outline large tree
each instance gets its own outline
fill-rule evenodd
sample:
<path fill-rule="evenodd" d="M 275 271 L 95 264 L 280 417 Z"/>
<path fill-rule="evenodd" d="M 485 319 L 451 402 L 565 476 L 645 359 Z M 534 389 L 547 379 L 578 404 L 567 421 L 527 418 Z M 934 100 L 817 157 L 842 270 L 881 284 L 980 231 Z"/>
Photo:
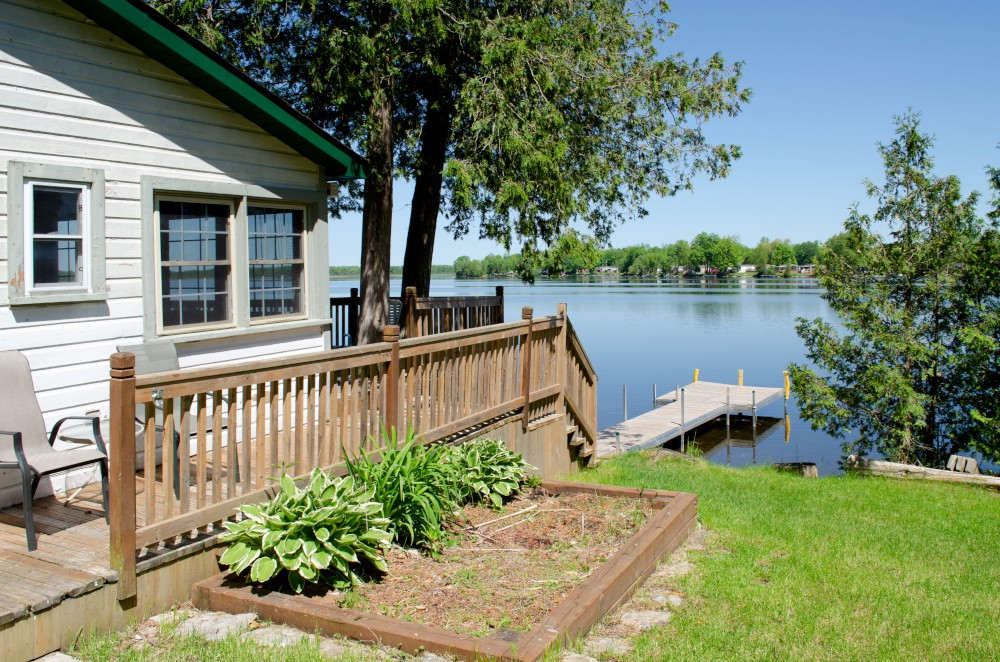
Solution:
<path fill-rule="evenodd" d="M 371 339 L 386 316 L 393 176 L 415 181 L 402 283 L 428 291 L 436 230 L 442 209 L 455 236 L 467 234 L 478 224 L 479 234 L 506 246 L 521 242 L 525 275 L 537 268 L 541 249 L 560 235 L 572 221 L 580 221 L 603 243 L 617 222 L 645 215 L 644 202 L 650 194 L 668 195 L 690 186 L 696 172 L 723 177 L 740 151 L 736 146 L 710 144 L 701 129 L 706 119 L 737 113 L 750 94 L 739 86 L 740 68 L 715 55 L 705 61 L 658 52 L 676 27 L 666 20 L 666 5 L 615 1 L 471 2 L 268 0 L 152 0 L 154 4 L 323 126 L 359 148 L 369 159 L 369 177 L 363 189 L 349 185 L 332 211 L 363 208 L 362 287 L 362 340 Z"/>
<path fill-rule="evenodd" d="M 848 438 L 844 451 L 865 454 L 873 451 L 898 461 L 940 465 L 954 452 L 972 449 L 995 461 L 1000 455 L 998 419 L 1000 344 L 1000 254 L 996 222 L 977 217 L 977 193 L 963 197 L 957 177 L 934 175 L 931 155 L 932 139 L 920 131 L 918 118 L 910 113 L 897 118 L 894 140 L 879 147 L 886 173 L 884 184 L 866 183 L 867 193 L 878 205 L 871 216 L 854 207 L 845 223 L 845 233 L 838 238 L 839 250 L 826 252 L 819 281 L 842 329 L 822 320 L 800 320 L 797 329 L 814 367 L 796 364 L 789 366 L 804 419 L 833 435 Z"/>

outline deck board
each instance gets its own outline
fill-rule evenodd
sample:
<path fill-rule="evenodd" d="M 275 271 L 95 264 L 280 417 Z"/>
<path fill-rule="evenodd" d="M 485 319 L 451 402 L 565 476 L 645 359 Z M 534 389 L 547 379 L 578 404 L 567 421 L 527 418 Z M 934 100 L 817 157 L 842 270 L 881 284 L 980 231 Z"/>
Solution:
<path fill-rule="evenodd" d="M 680 436 L 682 419 L 680 399 L 672 392 L 655 398 L 656 407 L 650 411 L 607 428 L 599 433 L 597 447 L 598 457 L 607 457 L 628 451 L 657 446 Z M 684 387 L 683 429 L 688 431 L 726 414 L 728 393 L 728 412 L 733 413 L 751 411 L 755 397 L 758 412 L 764 406 L 782 400 L 785 390 L 779 387 L 743 386 L 704 381 L 696 381 Z"/>
<path fill-rule="evenodd" d="M 68 597 L 74 597 L 98 589 L 104 584 L 117 582 L 117 573 L 109 568 L 109 530 L 105 520 L 99 482 L 86 486 L 71 498 L 64 494 L 36 499 L 32 505 L 37 537 L 37 550 L 29 552 L 27 548 L 23 512 L 21 504 L 0 510 L 0 583 L 5 587 L 0 593 L 0 625 L 52 607 Z M 136 478 L 136 516 L 139 527 L 145 522 L 144 478 L 141 471 Z M 165 494 L 172 493 L 162 482 L 162 477 L 157 470 L 155 490 L 157 508 L 162 514 Z M 188 542 L 183 540 L 143 555 L 142 560 L 169 553 Z M 225 483 L 227 473 L 224 467 L 217 473 L 221 483 Z M 192 484 L 189 488 L 194 493 L 196 486 Z"/>

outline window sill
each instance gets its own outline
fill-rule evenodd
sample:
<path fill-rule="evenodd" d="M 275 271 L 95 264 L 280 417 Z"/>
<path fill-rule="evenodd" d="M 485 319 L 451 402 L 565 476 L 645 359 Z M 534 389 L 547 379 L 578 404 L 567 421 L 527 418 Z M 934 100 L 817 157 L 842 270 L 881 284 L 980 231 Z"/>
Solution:
<path fill-rule="evenodd" d="M 257 335 L 317 327 L 330 326 L 331 319 L 301 319 L 294 321 L 267 323 L 260 323 L 247 327 L 236 328 L 230 327 L 223 329 L 211 330 L 186 333 L 181 332 L 158 336 L 155 340 L 177 344 L 184 344 L 193 342 L 208 341 Z"/>
<path fill-rule="evenodd" d="M 9 306 L 30 306 L 56 304 L 79 303 L 88 303 L 106 301 L 108 296 L 104 293 L 95 293 L 79 291 L 61 291 L 50 293 L 34 293 L 30 295 L 10 295 L 9 300 Z"/>

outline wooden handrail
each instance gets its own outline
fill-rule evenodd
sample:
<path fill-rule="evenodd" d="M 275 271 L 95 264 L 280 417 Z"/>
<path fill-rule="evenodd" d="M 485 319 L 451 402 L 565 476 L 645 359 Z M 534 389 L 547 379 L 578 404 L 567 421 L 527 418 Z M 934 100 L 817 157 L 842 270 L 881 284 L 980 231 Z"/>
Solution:
<path fill-rule="evenodd" d="M 112 460 L 112 475 L 117 468 L 121 479 L 112 489 L 112 558 L 123 577 L 123 596 L 134 586 L 135 563 L 128 565 L 129 549 L 141 549 L 197 530 L 211 532 L 240 505 L 267 498 L 270 482 L 284 471 L 301 478 L 316 466 L 339 471 L 345 455 L 372 450 L 383 426 L 414 429 L 427 443 L 453 438 L 500 419 L 517 417 L 524 431 L 568 415 L 580 435 L 566 441 L 580 448 L 580 458 L 590 457 L 596 442 L 596 375 L 571 326 L 563 305 L 555 316 L 536 317 L 526 308 L 522 320 L 399 340 L 398 326 L 384 329 L 384 342 L 286 357 L 133 376 L 112 370 L 112 455 L 129 454 Z M 133 421 L 137 403 L 148 427 L 142 441 L 146 462 L 157 463 L 162 456 L 162 470 L 136 474 Z M 136 518 L 137 497 L 144 507 L 140 527 Z M 124 502 L 132 503 L 131 520 L 127 509 L 113 510 Z"/>
<path fill-rule="evenodd" d="M 588 377 L 594 382 L 596 382 L 597 374 L 588 356 L 579 339 L 571 322 L 567 317 L 568 335 L 568 347 L 574 354 L 581 363 Z"/>

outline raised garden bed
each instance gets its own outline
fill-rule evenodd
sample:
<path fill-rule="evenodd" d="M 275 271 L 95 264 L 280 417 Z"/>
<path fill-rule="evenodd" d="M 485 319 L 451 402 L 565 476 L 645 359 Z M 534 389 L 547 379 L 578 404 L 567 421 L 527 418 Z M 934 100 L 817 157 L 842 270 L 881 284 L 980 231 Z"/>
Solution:
<path fill-rule="evenodd" d="M 399 549 L 389 556 L 390 571 L 381 584 L 363 585 L 350 594 L 300 595 L 250 587 L 222 572 L 194 586 L 194 600 L 198 607 L 235 613 L 251 611 L 266 619 L 304 629 L 396 646 L 410 652 L 427 650 L 468 659 L 537 660 L 552 644 L 584 635 L 596 621 L 630 595 L 664 556 L 680 544 L 694 525 L 698 500 L 693 494 L 552 481 L 546 481 L 535 492 L 528 492 L 499 513 L 482 508 L 466 509 L 467 525 L 458 544 L 445 549 L 440 560 L 411 556 Z M 482 523 L 523 511 L 501 522 Z"/>

